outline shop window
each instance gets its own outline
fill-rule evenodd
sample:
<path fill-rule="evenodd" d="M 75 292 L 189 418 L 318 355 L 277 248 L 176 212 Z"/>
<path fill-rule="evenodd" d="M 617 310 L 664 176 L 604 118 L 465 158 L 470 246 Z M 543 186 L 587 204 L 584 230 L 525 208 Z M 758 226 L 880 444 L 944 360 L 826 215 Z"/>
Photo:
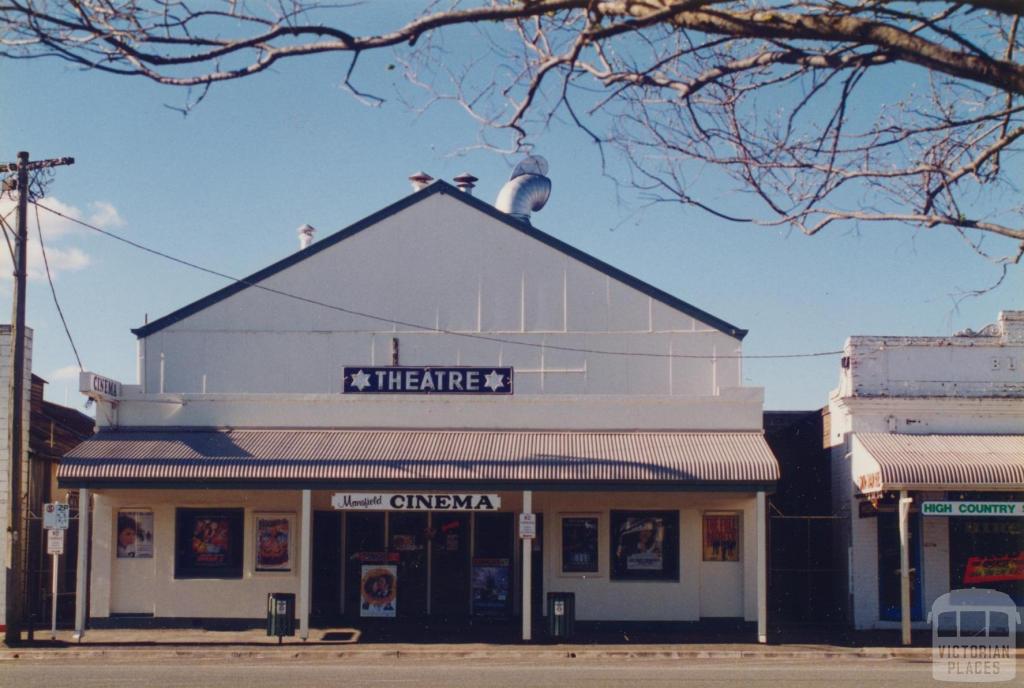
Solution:
<path fill-rule="evenodd" d="M 724 513 L 710 513 L 703 514 L 702 543 L 703 561 L 734 562 L 739 561 L 740 541 L 739 535 L 740 525 L 740 515 L 734 512 Z"/>
<path fill-rule="evenodd" d="M 610 579 L 615 580 L 679 580 L 679 511 L 610 511 Z"/>
<path fill-rule="evenodd" d="M 563 516 L 562 521 L 562 573 L 597 573 L 599 569 L 598 552 L 598 534 L 599 522 L 597 516 Z"/>
<path fill-rule="evenodd" d="M 243 527 L 243 509 L 193 509 L 179 508 L 176 512 L 176 539 L 175 578 L 242 578 Z"/>
<path fill-rule="evenodd" d="M 1024 604 L 1024 519 L 991 517 L 964 518 L 950 518 L 950 564 L 951 586 L 966 588 L 975 587 L 995 590 L 1007 594 L 1019 605 Z"/>

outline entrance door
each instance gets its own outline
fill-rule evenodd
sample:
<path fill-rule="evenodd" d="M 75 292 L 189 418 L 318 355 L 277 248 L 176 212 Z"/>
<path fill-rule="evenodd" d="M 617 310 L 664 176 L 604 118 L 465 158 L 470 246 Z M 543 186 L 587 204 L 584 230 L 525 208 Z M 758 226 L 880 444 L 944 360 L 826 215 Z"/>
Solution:
<path fill-rule="evenodd" d="M 474 549 L 472 579 L 473 614 L 477 616 L 508 617 L 512 614 L 512 587 L 515 537 L 513 513 L 478 513 L 476 517 L 474 527 Z"/>
<path fill-rule="evenodd" d="M 312 584 L 312 591 L 310 615 L 313 621 L 320 625 L 332 625 L 341 614 L 341 513 L 336 511 L 317 511 L 313 513 Z"/>
<path fill-rule="evenodd" d="M 899 621 L 901 617 L 900 581 L 901 577 L 900 549 L 898 514 L 891 512 L 881 512 L 877 518 L 878 565 L 879 587 L 879 619 L 890 621 Z M 921 519 L 919 514 L 909 514 L 908 519 L 909 531 L 908 535 L 910 578 L 911 620 L 922 621 L 922 595 L 920 558 L 921 554 Z"/>
<path fill-rule="evenodd" d="M 470 613 L 470 518 L 468 514 L 448 514 L 432 513 L 431 574 L 431 614 L 437 616 L 464 616 Z"/>
<path fill-rule="evenodd" d="M 395 512 L 390 514 L 388 521 L 389 539 L 389 554 L 398 557 L 397 583 L 398 597 L 397 615 L 402 618 L 417 617 L 426 614 L 427 594 L 427 542 L 428 514 L 424 512 Z"/>
<path fill-rule="evenodd" d="M 345 529 L 345 550 L 346 554 L 345 575 L 346 579 L 345 592 L 345 604 L 346 616 L 359 617 L 362 598 L 361 593 L 361 585 L 363 566 L 385 564 L 387 560 L 385 541 L 385 514 L 381 512 L 361 512 L 353 511 L 347 513 Z"/>

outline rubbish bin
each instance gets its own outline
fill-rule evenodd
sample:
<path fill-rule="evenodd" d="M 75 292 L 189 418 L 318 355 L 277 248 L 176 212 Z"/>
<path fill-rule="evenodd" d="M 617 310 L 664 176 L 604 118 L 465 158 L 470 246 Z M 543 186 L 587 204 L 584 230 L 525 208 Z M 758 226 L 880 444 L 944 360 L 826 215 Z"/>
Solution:
<path fill-rule="evenodd" d="M 550 639 L 563 641 L 570 639 L 574 632 L 575 616 L 575 593 L 549 592 L 547 596 L 547 607 L 548 635 Z"/>
<path fill-rule="evenodd" d="M 295 636 L 295 594 L 289 593 L 269 593 L 267 600 L 267 636 L 277 636 L 280 644 L 284 635 Z"/>

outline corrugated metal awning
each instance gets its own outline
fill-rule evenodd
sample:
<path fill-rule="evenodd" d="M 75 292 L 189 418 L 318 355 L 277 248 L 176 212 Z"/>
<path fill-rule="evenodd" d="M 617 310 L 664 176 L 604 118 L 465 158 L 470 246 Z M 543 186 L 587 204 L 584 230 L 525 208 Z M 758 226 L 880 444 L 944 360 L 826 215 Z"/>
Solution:
<path fill-rule="evenodd" d="M 860 446 L 866 451 L 877 470 L 878 479 L 874 486 L 876 490 L 905 489 L 976 489 L 1024 490 L 1024 435 L 919 435 L 880 433 L 854 433 L 854 452 Z"/>
<path fill-rule="evenodd" d="M 314 483 L 402 485 L 487 484 L 516 486 L 635 485 L 698 486 L 769 485 L 779 478 L 778 464 L 760 432 L 577 432 L 510 431 L 233 429 L 215 430 L 103 431 L 76 447 L 62 459 L 58 474 L 61 485 L 148 484 L 180 484 L 212 481 L 249 484 Z"/>

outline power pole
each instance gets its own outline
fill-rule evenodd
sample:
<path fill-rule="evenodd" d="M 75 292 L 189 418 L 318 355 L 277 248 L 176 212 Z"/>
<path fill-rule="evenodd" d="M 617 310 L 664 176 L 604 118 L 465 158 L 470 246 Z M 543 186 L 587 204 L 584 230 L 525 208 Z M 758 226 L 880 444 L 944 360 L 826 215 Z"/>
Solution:
<path fill-rule="evenodd" d="M 70 157 L 29 162 L 29 152 L 18 152 L 18 162 L 0 165 L 0 172 L 17 172 L 16 189 L 18 195 L 17 222 L 14 251 L 14 299 L 11 329 L 11 349 L 12 353 L 10 391 L 9 432 L 9 493 L 8 532 L 10 559 L 7 563 L 6 578 L 6 641 L 8 645 L 20 643 L 22 626 L 25 564 L 24 547 L 24 517 L 22 511 L 22 470 L 24 422 L 23 407 L 25 365 L 25 327 L 27 259 L 27 209 L 30 191 L 29 171 L 74 164 L 74 159 Z"/>

